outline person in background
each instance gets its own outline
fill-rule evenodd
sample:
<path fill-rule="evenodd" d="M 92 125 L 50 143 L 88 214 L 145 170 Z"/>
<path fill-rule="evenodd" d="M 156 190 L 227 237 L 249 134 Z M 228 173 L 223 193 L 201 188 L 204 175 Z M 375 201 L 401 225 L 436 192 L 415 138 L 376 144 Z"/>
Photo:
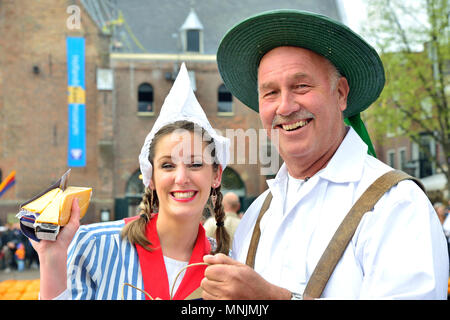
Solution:
<path fill-rule="evenodd" d="M 433 206 L 442 225 L 443 225 L 445 220 L 447 216 L 447 210 L 446 206 L 442 203 L 440 202 L 436 202 Z"/>
<path fill-rule="evenodd" d="M 15 253 L 15 257 L 18 271 L 20 272 L 24 271 L 25 267 L 25 257 L 26 251 L 25 253 L 25 248 L 24 244 L 20 242 L 17 245 Z"/>
<path fill-rule="evenodd" d="M 223 197 L 223 204 L 225 215 L 224 226 L 230 236 L 230 248 L 232 239 L 241 219 L 238 215 L 240 207 L 240 203 L 239 198 L 234 192 L 227 192 Z M 217 229 L 216 220 L 212 217 L 210 217 L 205 221 L 204 226 L 207 236 L 214 237 Z"/>
<path fill-rule="evenodd" d="M 7 223 L 6 227 L 6 231 L 3 232 L 1 241 L 2 245 L 1 250 L 1 254 L 3 258 L 3 263 L 5 268 L 4 271 L 7 272 L 17 269 L 17 263 L 15 258 L 15 254 L 18 244 L 21 242 L 22 236 L 21 232 L 15 226 L 13 223 Z"/>

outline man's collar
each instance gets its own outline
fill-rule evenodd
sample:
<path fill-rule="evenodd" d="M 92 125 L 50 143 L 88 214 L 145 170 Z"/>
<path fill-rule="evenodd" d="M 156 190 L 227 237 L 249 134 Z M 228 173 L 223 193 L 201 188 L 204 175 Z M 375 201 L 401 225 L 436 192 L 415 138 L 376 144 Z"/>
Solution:
<path fill-rule="evenodd" d="M 336 183 L 343 183 L 357 181 L 361 178 L 363 169 L 364 161 L 367 154 L 367 146 L 352 127 L 350 127 L 342 142 L 326 167 L 318 173 L 321 178 L 329 180 Z"/>
<path fill-rule="evenodd" d="M 349 130 L 338 148 L 326 167 L 316 173 L 319 177 L 336 183 L 343 183 L 355 181 L 358 181 L 362 175 L 364 160 L 367 154 L 367 146 L 352 127 L 349 127 Z M 278 172 L 275 178 L 267 181 L 269 188 L 275 184 L 286 185 L 280 182 L 285 182 L 288 176 L 287 165 L 283 163 Z"/>

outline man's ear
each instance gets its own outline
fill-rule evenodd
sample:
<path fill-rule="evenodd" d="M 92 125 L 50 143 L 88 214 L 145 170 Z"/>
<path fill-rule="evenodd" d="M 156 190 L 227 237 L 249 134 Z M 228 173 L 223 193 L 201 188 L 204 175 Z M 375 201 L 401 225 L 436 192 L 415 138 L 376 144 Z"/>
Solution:
<path fill-rule="evenodd" d="M 344 77 L 340 77 L 338 80 L 337 85 L 338 101 L 341 112 L 343 112 L 347 107 L 347 100 L 349 92 L 349 87 L 347 79 Z"/>

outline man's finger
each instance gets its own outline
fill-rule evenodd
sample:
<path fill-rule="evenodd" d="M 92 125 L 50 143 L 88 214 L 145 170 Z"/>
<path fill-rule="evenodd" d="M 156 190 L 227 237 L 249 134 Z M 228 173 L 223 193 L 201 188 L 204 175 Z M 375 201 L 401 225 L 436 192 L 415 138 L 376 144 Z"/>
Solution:
<path fill-rule="evenodd" d="M 241 265 L 241 263 L 235 260 L 234 260 L 230 257 L 221 253 L 214 255 L 205 255 L 203 260 L 205 261 L 203 262 L 210 264 L 210 265 L 217 264 L 237 265 Z"/>
<path fill-rule="evenodd" d="M 203 278 L 200 285 L 203 290 L 202 291 L 202 298 L 206 300 L 214 300 L 218 299 L 218 295 L 213 293 L 217 291 L 217 282 L 206 279 L 208 278 Z"/>

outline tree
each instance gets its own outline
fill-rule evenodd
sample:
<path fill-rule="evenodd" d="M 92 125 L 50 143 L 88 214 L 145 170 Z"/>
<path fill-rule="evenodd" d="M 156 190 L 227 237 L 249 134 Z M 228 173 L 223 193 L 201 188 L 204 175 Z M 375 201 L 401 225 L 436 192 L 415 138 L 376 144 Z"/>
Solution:
<path fill-rule="evenodd" d="M 366 113 L 366 120 L 372 124 L 371 129 L 377 140 L 388 132 L 395 132 L 407 136 L 418 145 L 422 152 L 447 178 L 447 189 L 450 195 L 450 172 L 449 168 L 450 154 L 450 122 L 449 115 L 450 79 L 450 48 L 449 37 L 450 33 L 449 20 L 450 11 L 449 0 L 367 0 L 368 15 L 367 24 L 362 30 L 365 37 L 371 39 L 379 51 L 385 68 L 386 76 L 386 85 L 380 97 L 376 102 Z M 423 147 L 420 141 L 422 135 L 431 135 L 440 146 L 445 160 L 443 162 L 432 156 L 429 149 Z"/>

